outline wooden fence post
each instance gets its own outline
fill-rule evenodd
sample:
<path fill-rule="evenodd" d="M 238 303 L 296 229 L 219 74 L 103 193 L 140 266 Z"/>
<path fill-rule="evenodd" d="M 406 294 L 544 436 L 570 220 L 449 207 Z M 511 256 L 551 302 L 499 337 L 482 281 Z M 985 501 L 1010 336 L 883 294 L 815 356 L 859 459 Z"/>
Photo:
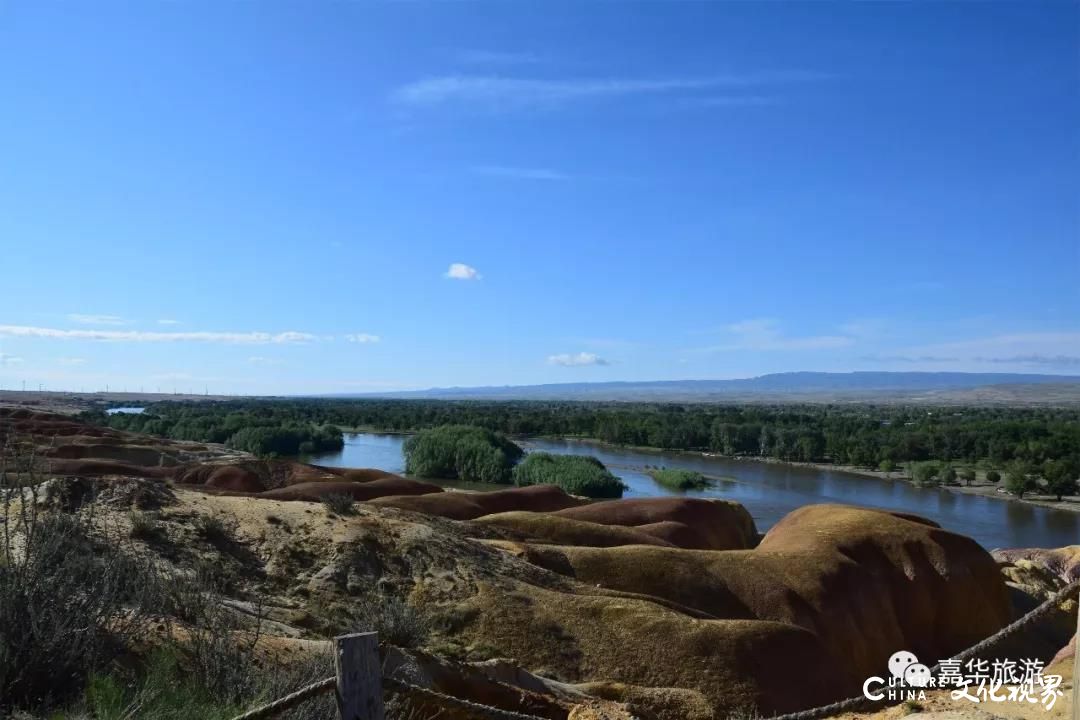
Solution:
<path fill-rule="evenodd" d="M 378 649 L 378 636 L 376 632 L 368 632 L 335 637 L 335 666 L 337 682 L 336 697 L 341 720 L 385 720 L 382 690 L 381 665 Z"/>

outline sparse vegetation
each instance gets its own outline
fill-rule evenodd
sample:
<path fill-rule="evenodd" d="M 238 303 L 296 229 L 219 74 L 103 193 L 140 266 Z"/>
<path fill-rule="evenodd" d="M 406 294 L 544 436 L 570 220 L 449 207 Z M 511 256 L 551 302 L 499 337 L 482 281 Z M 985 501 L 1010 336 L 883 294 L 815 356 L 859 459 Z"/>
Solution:
<path fill-rule="evenodd" d="M 194 528 L 197 535 L 203 539 L 213 544 L 220 544 L 230 541 L 235 530 L 235 521 L 228 521 L 216 515 L 199 515 L 195 521 Z"/>
<path fill-rule="evenodd" d="M 904 715 L 919 713 L 924 710 L 924 706 L 916 700 L 908 699 L 903 702 Z"/>
<path fill-rule="evenodd" d="M 328 513 L 344 516 L 355 515 L 355 501 L 350 495 L 342 493 L 329 493 L 324 495 L 320 496 L 320 500 L 326 509 Z"/>
<path fill-rule="evenodd" d="M 663 486 L 676 490 L 686 490 L 703 489 L 708 487 L 709 483 L 702 473 L 694 471 L 681 469 L 668 469 L 652 468 L 647 470 L 648 475 Z"/>
<path fill-rule="evenodd" d="M 142 540 L 148 543 L 160 543 L 166 538 L 163 526 L 156 512 L 134 511 L 129 514 L 130 524 L 130 538 Z"/>
<path fill-rule="evenodd" d="M 620 498 L 625 488 L 621 480 L 608 471 L 599 460 L 591 456 L 569 455 L 559 455 L 543 452 L 534 452 L 528 454 L 525 458 L 513 471 L 513 477 L 516 484 L 520 486 L 544 484 L 556 485 L 571 494 L 597 498 Z"/>

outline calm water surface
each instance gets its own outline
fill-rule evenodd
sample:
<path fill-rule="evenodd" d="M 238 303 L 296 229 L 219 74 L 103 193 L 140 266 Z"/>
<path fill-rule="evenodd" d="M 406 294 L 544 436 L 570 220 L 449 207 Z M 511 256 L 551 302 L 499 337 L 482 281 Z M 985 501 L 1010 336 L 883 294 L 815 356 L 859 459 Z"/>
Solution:
<path fill-rule="evenodd" d="M 698 497 L 718 497 L 739 502 L 747 508 L 762 532 L 794 508 L 813 503 L 835 502 L 911 512 L 933 520 L 943 527 L 970 536 L 987 548 L 1010 547 L 1056 547 L 1080 543 L 1080 513 L 1064 511 L 937 489 L 918 489 L 903 481 L 878 480 L 845 473 L 757 462 L 705 457 L 688 453 L 640 451 L 599 445 L 582 441 L 537 439 L 521 443 L 529 450 L 541 450 L 555 453 L 594 455 L 630 487 L 623 497 L 650 497 L 681 494 Z M 364 433 L 346 435 L 344 450 L 312 456 L 309 462 L 336 467 L 372 467 L 398 473 L 405 471 L 401 448 L 407 436 Z M 681 493 L 660 486 L 642 471 L 645 465 L 685 468 L 728 479 L 716 481 L 710 489 Z"/>

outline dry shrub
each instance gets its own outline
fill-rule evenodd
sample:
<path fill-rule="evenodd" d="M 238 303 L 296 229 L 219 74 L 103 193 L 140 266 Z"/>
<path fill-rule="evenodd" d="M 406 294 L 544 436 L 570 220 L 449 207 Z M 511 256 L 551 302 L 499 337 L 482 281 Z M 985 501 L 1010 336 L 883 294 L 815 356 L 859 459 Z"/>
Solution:
<path fill-rule="evenodd" d="M 9 446 L 0 451 L 0 683 L 0 710 L 55 707 L 80 692 L 89 673 L 108 662 L 125 646 L 141 634 L 152 611 L 156 610 L 152 589 L 159 586 L 152 566 L 121 551 L 122 533 L 112 532 L 93 516 L 91 507 L 72 512 L 45 509 L 45 494 L 32 460 L 11 455 Z"/>

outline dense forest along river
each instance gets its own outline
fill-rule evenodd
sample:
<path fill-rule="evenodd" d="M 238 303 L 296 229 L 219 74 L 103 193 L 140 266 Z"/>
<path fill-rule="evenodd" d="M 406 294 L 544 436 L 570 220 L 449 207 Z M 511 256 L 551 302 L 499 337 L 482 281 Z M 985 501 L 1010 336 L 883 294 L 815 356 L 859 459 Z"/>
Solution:
<path fill-rule="evenodd" d="M 698 497 L 716 497 L 738 501 L 748 509 L 762 533 L 791 510 L 806 504 L 834 502 L 905 511 L 931 519 L 945 528 L 972 537 L 988 549 L 1003 547 L 1057 547 L 1080 543 L 1080 513 L 1019 503 L 990 497 L 961 494 L 942 489 L 919 489 L 904 481 L 883 480 L 840 472 L 752 461 L 707 457 L 690 453 L 640 451 L 574 440 L 535 439 L 519 443 L 528 450 L 595 456 L 630 487 L 624 498 L 682 495 Z M 338 467 L 372 467 L 400 474 L 404 471 L 402 448 L 406 435 L 363 433 L 345 435 L 345 447 L 341 451 L 316 455 L 306 459 L 312 463 Z M 705 490 L 682 493 L 662 487 L 642 471 L 646 465 L 688 469 L 723 478 Z M 500 486 L 469 484 L 470 488 L 496 489 Z"/>

